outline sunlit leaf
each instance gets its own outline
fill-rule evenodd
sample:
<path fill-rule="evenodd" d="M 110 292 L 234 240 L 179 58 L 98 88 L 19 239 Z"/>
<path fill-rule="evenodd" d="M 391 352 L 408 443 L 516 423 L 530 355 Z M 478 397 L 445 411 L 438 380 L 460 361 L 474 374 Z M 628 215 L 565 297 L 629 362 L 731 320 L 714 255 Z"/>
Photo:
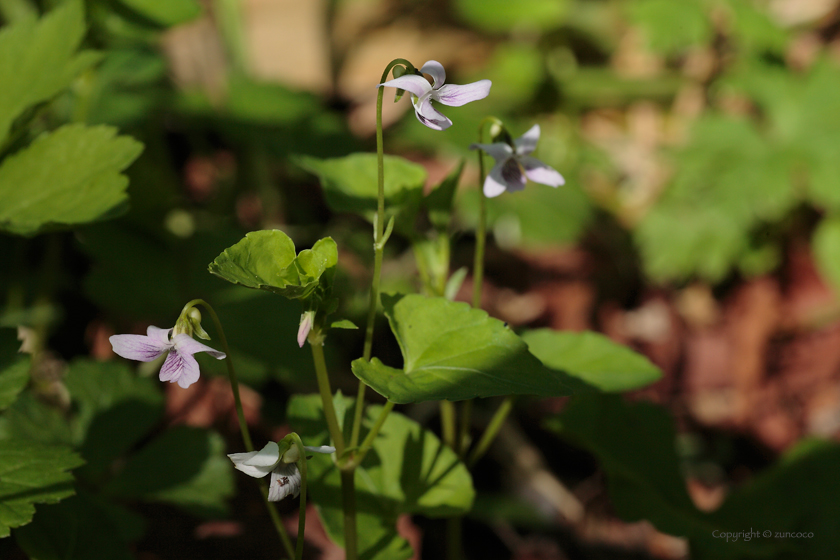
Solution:
<path fill-rule="evenodd" d="M 142 144 L 127 136 L 116 136 L 116 129 L 105 126 L 87 127 L 79 125 L 67 125 L 54 132 L 41 135 L 28 147 L 5 159 L 0 166 L 0 228 L 20 235 L 32 235 L 48 225 L 75 225 L 97 220 L 127 201 L 126 189 L 129 179 L 120 173 L 137 158 L 142 150 Z"/>
<path fill-rule="evenodd" d="M 140 14 L 160 25 L 168 27 L 189 21 L 199 16 L 202 12 L 201 4 L 194 0 L 168 0 L 164 3 L 157 0 L 119 0 L 119 1 Z"/>
<path fill-rule="evenodd" d="M 609 338 L 594 332 L 563 332 L 546 329 L 523 332 L 522 338 L 527 344 L 531 352 L 547 367 L 563 372 L 605 392 L 621 392 L 641 388 L 660 379 L 663 373 L 644 356 L 613 342 Z"/>
<path fill-rule="evenodd" d="M 11 529 L 29 523 L 35 511 L 34 503 L 54 503 L 74 494 L 72 475 L 67 471 L 81 465 L 84 461 L 67 447 L 52 445 L 47 445 L 19 439 L 0 440 L 0 538 L 8 536 Z"/>
<path fill-rule="evenodd" d="M 505 31 L 515 27 L 529 27 L 539 29 L 549 29 L 560 26 L 569 8 L 569 2 L 565 0 L 520 0 L 516 2 L 510 2 L 506 0 L 457 0 L 455 7 L 459 15 L 468 22 L 480 28 L 492 31 Z"/>
<path fill-rule="evenodd" d="M 27 108 L 37 103 L 47 101 L 69 85 L 77 75 L 96 61 L 98 56 L 88 53 L 75 54 L 85 32 L 83 3 L 79 0 L 72 0 L 63 3 L 40 20 L 26 18 L 0 29 L 0 120 L 0 147 L 4 143 L 14 120 Z"/>
<path fill-rule="evenodd" d="M 401 347 L 404 361 L 403 370 L 387 366 L 376 358 L 369 362 L 359 358 L 352 363 L 353 373 L 379 393 L 394 402 L 405 403 L 444 399 L 454 401 L 478 397 L 518 394 L 552 396 L 569 395 L 568 376 L 545 367 L 528 350 L 528 345 L 502 322 L 489 316 L 484 311 L 470 308 L 469 304 L 418 295 L 396 296 L 382 295 L 382 302 L 391 327 Z"/>

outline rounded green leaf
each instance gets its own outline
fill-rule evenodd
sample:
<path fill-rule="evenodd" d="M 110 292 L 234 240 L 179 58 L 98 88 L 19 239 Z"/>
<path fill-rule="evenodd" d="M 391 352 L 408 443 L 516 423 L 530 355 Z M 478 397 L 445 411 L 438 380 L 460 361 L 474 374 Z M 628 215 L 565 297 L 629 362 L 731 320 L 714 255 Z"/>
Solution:
<path fill-rule="evenodd" d="M 376 358 L 369 362 L 359 359 L 353 362 L 352 368 L 355 375 L 391 401 L 405 403 L 444 399 L 454 401 L 479 397 L 518 394 L 553 396 L 570 394 L 568 376 L 545 367 L 528 349 L 527 344 L 501 321 L 490 317 L 485 311 L 470 308 L 469 304 L 418 295 L 398 296 L 382 295 L 382 302 L 391 327 L 400 345 L 404 360 L 403 370 L 384 365 Z"/>
<path fill-rule="evenodd" d="M 661 371 L 645 357 L 621 345 L 615 343 L 605 336 L 592 332 L 562 332 L 549 329 L 542 329 L 523 332 L 522 337 L 534 355 L 542 361 L 545 366 L 563 372 L 605 392 L 616 392 L 627 391 L 643 387 L 660 379 L 662 375 Z"/>

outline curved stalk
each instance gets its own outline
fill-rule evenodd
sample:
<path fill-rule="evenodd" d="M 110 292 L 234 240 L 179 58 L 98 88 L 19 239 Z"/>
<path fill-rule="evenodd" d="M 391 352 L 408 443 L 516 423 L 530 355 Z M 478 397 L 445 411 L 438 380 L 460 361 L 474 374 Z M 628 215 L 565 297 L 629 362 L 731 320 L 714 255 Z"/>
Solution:
<path fill-rule="evenodd" d="M 291 435 L 299 453 L 299 457 L 297 464 L 301 477 L 301 482 L 299 504 L 299 517 L 298 534 L 295 552 L 295 560 L 302 560 L 305 530 L 306 514 L 307 478 L 307 464 L 306 451 L 298 434 L 293 432 Z"/>

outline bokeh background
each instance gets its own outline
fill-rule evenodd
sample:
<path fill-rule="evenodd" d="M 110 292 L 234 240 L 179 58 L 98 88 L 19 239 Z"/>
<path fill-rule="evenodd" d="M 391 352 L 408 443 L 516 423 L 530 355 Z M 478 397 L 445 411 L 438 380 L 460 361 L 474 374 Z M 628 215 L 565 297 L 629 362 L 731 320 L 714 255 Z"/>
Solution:
<path fill-rule="evenodd" d="M 201 296 L 214 304 L 225 325 L 245 389 L 246 410 L 261 439 L 283 436 L 288 395 L 315 390 L 309 353 L 294 344 L 300 310 L 294 302 L 230 286 L 206 272 L 207 263 L 250 230 L 280 227 L 302 248 L 329 234 L 339 242 L 342 313 L 362 324 L 372 259 L 369 225 L 358 217 L 330 211 L 316 178 L 295 163 L 300 155 L 327 157 L 374 149 L 376 83 L 392 58 L 442 62 L 450 84 L 492 79 L 488 99 L 443 111 L 456 124 L 443 133 L 418 125 L 408 100 L 385 104 L 385 150 L 424 165 L 431 188 L 467 157 L 454 230 L 452 271 L 471 264 L 478 191 L 473 143 L 484 115 L 500 117 L 516 137 L 538 122 L 543 132 L 536 156 L 563 173 L 567 184 L 557 190 L 538 185 L 488 201 L 491 234 L 483 307 L 514 327 L 596 330 L 647 355 L 665 374 L 660 382 L 630 396 L 666 406 L 678 425 L 677 449 L 691 498 L 701 511 L 717 509 L 731 488 L 749 480 L 806 437 L 836 440 L 840 431 L 840 11 L 838 0 L 87 0 L 80 50 L 96 50 L 102 58 L 24 120 L 2 156 L 64 123 L 108 124 L 146 146 L 128 170 L 130 204 L 114 219 L 30 237 L 0 236 L 0 325 L 25 325 L 43 354 L 29 392 L 0 418 L 0 433 L 96 448 L 87 431 L 96 411 L 110 410 L 120 426 L 146 419 L 126 449 L 148 443 L 147 430 L 200 429 L 203 449 L 236 451 L 237 432 L 223 364 L 202 360 L 203 380 L 188 390 L 138 382 L 111 353 L 108 335 L 172 324 L 185 301 Z M 475 478 L 480 502 L 464 529 L 468 558 L 687 558 L 689 545 L 644 523 L 618 520 L 596 459 L 550 434 L 542 422 L 566 405 L 560 400 L 524 401 Z M 36 557 L 273 558 L 278 548 L 254 492 L 217 462 L 190 495 L 161 491 L 151 500 L 91 468 L 85 473 L 94 519 L 111 518 L 113 542 L 92 555 Z M 395 236 L 387 247 L 384 290 L 420 289 L 409 241 Z M 361 354 L 361 337 L 352 331 L 333 334 L 328 355 L 337 388 L 355 391 L 349 362 Z M 114 379 L 153 411 L 113 413 L 116 390 L 72 382 L 73 362 Z M 428 559 L 440 557 L 442 523 L 404 517 L 400 528 Z M 58 0 L 0 0 L 0 19 L 9 26 L 61 6 Z M 24 558 L 38 543 L 19 537 L 0 540 L 0 557 Z M 334 559 L 338 552 L 314 526 L 308 553 Z M 399 350 L 382 327 L 376 350 L 385 362 L 399 360 Z M 417 406 L 404 412 L 436 428 L 435 409 Z M 66 520 L 56 513 L 49 529 L 59 536 Z M 99 495 L 117 496 L 123 505 L 103 505 Z M 182 449 L 179 432 L 161 445 Z"/>

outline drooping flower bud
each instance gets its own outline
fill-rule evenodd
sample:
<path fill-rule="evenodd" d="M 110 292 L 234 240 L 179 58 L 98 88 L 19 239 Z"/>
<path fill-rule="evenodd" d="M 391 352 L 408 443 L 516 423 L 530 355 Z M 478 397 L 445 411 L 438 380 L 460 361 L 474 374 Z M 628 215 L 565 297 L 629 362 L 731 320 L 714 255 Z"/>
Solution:
<path fill-rule="evenodd" d="M 310 310 L 303 313 L 301 317 L 299 329 L 297 337 L 297 341 L 300 347 L 302 348 L 306 340 L 313 325 L 315 315 L 315 311 Z"/>

